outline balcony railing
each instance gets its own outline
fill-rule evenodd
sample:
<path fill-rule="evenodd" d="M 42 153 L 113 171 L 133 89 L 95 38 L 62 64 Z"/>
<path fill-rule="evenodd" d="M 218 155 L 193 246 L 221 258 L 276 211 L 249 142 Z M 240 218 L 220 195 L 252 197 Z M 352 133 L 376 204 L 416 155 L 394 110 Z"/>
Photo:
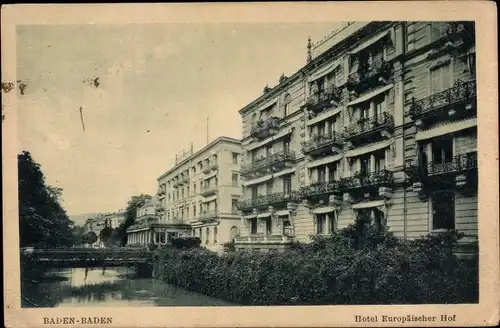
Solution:
<path fill-rule="evenodd" d="M 305 154 L 310 154 L 314 152 L 323 150 L 323 149 L 328 147 L 330 148 L 335 145 L 340 146 L 343 141 L 343 134 L 333 131 L 327 134 L 319 135 L 313 135 L 309 141 L 302 142 L 302 152 Z"/>
<path fill-rule="evenodd" d="M 280 204 L 283 204 L 287 202 L 296 202 L 300 200 L 300 195 L 298 191 L 294 191 L 287 193 L 283 192 L 273 193 L 266 195 L 261 195 L 254 199 L 249 199 L 238 202 L 238 210 L 251 210 L 255 208 L 263 208 Z"/>
<path fill-rule="evenodd" d="M 286 167 L 287 164 L 295 161 L 296 156 L 294 151 L 285 150 L 267 156 L 254 161 L 248 164 L 242 166 L 241 171 L 241 175 L 247 175 L 251 173 L 255 173 L 261 171 L 267 171 L 268 167 L 269 168 L 275 165 L 278 170 L 281 168 Z"/>
<path fill-rule="evenodd" d="M 462 172 L 470 170 L 477 169 L 477 152 L 471 152 L 469 153 L 463 154 L 455 156 L 452 160 L 448 162 L 438 163 L 432 162 L 427 164 L 427 175 L 432 176 L 441 175 L 449 173 L 455 173 Z"/>
<path fill-rule="evenodd" d="M 394 126 L 393 116 L 386 112 L 381 113 L 383 114 L 374 117 L 361 119 L 357 122 L 345 128 L 344 137 L 346 139 L 350 139 L 373 132 L 379 131 L 383 129 L 387 129 L 392 130 Z"/>
<path fill-rule="evenodd" d="M 252 127 L 250 133 L 251 136 L 259 139 L 263 139 L 275 134 L 278 132 L 280 124 L 280 118 L 276 117 L 270 117 L 270 118 L 262 120 L 257 121 Z"/>
<path fill-rule="evenodd" d="M 384 60 L 380 60 L 375 62 L 370 65 L 363 66 L 355 72 L 352 73 L 348 76 L 346 85 L 348 89 L 353 90 L 360 92 L 368 88 L 373 87 L 373 82 L 381 79 L 386 81 L 391 77 L 392 73 L 392 65 L 388 62 Z"/>
<path fill-rule="evenodd" d="M 386 170 L 380 170 L 373 172 L 369 173 L 361 174 L 357 172 L 353 177 L 344 178 L 340 180 L 339 187 L 340 191 L 347 191 L 364 187 L 375 187 L 392 184 L 394 181 L 393 172 Z"/>
<path fill-rule="evenodd" d="M 137 222 L 130 226 L 127 230 L 130 230 L 144 228 L 148 227 L 153 224 L 157 224 L 159 223 L 159 219 L 157 218 L 147 218 L 149 219 L 144 219 Z"/>
<path fill-rule="evenodd" d="M 206 185 L 201 188 L 200 194 L 205 197 L 213 195 L 216 193 L 217 193 L 218 187 L 216 184 L 209 184 L 211 185 Z"/>
<path fill-rule="evenodd" d="M 301 198 L 308 198 L 322 195 L 329 194 L 339 191 L 339 181 L 325 181 L 323 182 L 317 182 L 301 188 L 299 192 L 300 192 Z"/>
<path fill-rule="evenodd" d="M 458 80 L 453 87 L 425 98 L 418 100 L 412 99 L 412 103 L 410 109 L 410 114 L 413 120 L 416 120 L 435 115 L 444 114 L 449 114 L 448 110 L 451 106 L 454 113 L 458 116 L 462 116 L 466 113 L 465 109 L 475 101 L 476 97 L 476 81 L 473 80 L 466 82 Z M 454 106 L 463 104 L 465 106 Z"/>
<path fill-rule="evenodd" d="M 331 105 L 332 101 L 336 102 L 340 101 L 342 92 L 341 89 L 333 85 L 332 85 L 323 90 L 319 90 L 310 95 L 307 99 L 303 107 L 314 112 L 318 112 Z"/>
<path fill-rule="evenodd" d="M 216 210 L 211 210 L 209 211 L 205 211 L 201 213 L 200 212 L 199 220 L 202 221 L 208 221 L 215 220 L 218 216 L 218 211 Z"/>

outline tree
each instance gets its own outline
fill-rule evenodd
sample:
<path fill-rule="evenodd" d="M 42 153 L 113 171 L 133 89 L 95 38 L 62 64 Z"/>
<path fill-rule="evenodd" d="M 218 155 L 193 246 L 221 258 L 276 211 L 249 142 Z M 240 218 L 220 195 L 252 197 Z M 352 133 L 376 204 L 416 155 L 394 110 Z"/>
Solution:
<path fill-rule="evenodd" d="M 70 220 L 61 204 L 62 189 L 55 187 L 47 186 L 44 175 L 39 164 L 35 162 L 29 152 L 23 151 L 18 157 L 18 174 L 19 184 L 18 193 L 19 201 L 20 247 L 30 246 L 49 247 L 49 248 L 73 245 L 74 241 L 72 229 L 74 223 Z"/>
<path fill-rule="evenodd" d="M 111 240 L 112 235 L 113 233 L 113 229 L 109 226 L 107 225 L 100 231 L 99 236 L 100 240 L 107 246 Z"/>
<path fill-rule="evenodd" d="M 145 194 L 142 194 L 138 196 L 133 196 L 128 202 L 125 212 L 125 219 L 123 223 L 116 229 L 115 228 L 114 238 L 118 241 L 121 246 L 125 246 L 127 242 L 127 236 L 126 231 L 130 226 L 134 224 L 137 216 L 137 209 L 144 205 L 147 200 L 151 200 L 153 198 L 149 195 Z"/>
<path fill-rule="evenodd" d="M 89 232 L 82 235 L 82 242 L 85 244 L 91 244 L 95 243 L 98 239 L 97 235 L 92 231 Z"/>

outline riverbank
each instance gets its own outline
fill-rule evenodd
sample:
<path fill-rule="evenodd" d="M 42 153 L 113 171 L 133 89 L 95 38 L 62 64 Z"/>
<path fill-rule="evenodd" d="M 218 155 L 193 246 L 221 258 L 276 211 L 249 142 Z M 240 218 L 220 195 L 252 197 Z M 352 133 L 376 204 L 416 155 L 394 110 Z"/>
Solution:
<path fill-rule="evenodd" d="M 450 251 L 453 241 L 447 236 L 430 236 L 412 241 L 401 240 L 387 234 L 364 237 L 355 234 L 349 230 L 344 230 L 329 238 L 319 238 L 310 244 L 295 247 L 284 253 L 259 253 L 233 252 L 220 256 L 203 249 L 180 250 L 173 248 L 165 248 L 154 251 L 154 271 L 159 279 L 192 291 L 219 298 L 242 305 L 286 305 L 369 304 L 413 304 L 478 303 L 478 267 L 477 258 L 465 261 L 459 259 Z"/>

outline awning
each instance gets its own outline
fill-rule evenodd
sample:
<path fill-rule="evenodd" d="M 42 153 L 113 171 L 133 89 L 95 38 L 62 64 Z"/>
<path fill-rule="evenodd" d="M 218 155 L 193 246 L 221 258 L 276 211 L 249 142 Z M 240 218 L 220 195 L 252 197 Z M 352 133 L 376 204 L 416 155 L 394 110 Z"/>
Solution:
<path fill-rule="evenodd" d="M 384 38 L 384 37 L 389 36 L 390 31 L 386 31 L 386 32 L 380 34 L 376 36 L 375 36 L 367 41 L 364 42 L 360 45 L 352 50 L 351 49 L 351 54 L 356 54 L 362 50 L 367 48 L 372 45 Z"/>
<path fill-rule="evenodd" d="M 361 147 L 345 152 L 345 156 L 348 157 L 354 157 L 362 155 L 371 152 L 385 148 L 389 146 L 393 143 L 393 140 L 385 140 L 380 142 L 371 144 Z"/>
<path fill-rule="evenodd" d="M 417 132 L 416 137 L 415 135 L 415 140 L 423 140 L 451 133 L 470 128 L 477 126 L 477 118 L 469 119 L 447 124 L 442 125 L 437 127 L 422 131 Z"/>
<path fill-rule="evenodd" d="M 312 210 L 312 213 L 315 214 L 320 214 L 329 213 L 334 211 L 338 208 L 334 206 L 322 206 L 324 207 L 319 207 Z"/>
<path fill-rule="evenodd" d="M 268 109 L 269 107 L 274 105 L 278 101 L 278 97 L 276 97 L 266 102 L 259 106 L 258 105 L 259 111 L 262 111 Z"/>
<path fill-rule="evenodd" d="M 341 113 L 344 107 L 339 107 L 332 110 L 326 111 L 326 112 L 319 115 L 314 118 L 307 121 L 306 124 L 307 125 L 312 125 L 319 122 L 324 120 L 328 118 L 338 114 Z"/>
<path fill-rule="evenodd" d="M 276 211 L 275 214 L 275 215 L 280 216 L 288 216 L 289 214 L 289 210 L 278 210 L 280 211 Z"/>
<path fill-rule="evenodd" d="M 273 177 L 277 177 L 293 173 L 296 170 L 294 166 L 293 168 L 291 168 L 278 172 L 274 174 L 273 173 Z"/>
<path fill-rule="evenodd" d="M 384 200 L 377 200 L 375 201 L 362 202 L 355 204 L 352 205 L 352 209 L 357 209 L 374 208 L 386 205 Z"/>
<path fill-rule="evenodd" d="M 261 219 L 262 218 L 267 218 L 271 216 L 271 213 L 269 212 L 263 212 L 265 213 L 261 213 L 257 215 L 257 218 Z"/>
<path fill-rule="evenodd" d="M 351 106 L 367 101 L 380 94 L 392 88 L 393 86 L 393 84 L 389 84 L 389 85 L 384 86 L 366 94 L 348 103 L 346 106 Z"/>
<path fill-rule="evenodd" d="M 343 156 L 343 154 L 339 154 L 335 155 L 331 155 L 323 158 L 319 160 L 314 161 L 307 164 L 307 168 L 312 168 L 320 165 L 329 164 L 329 163 L 341 160 Z"/>
<path fill-rule="evenodd" d="M 319 70 L 317 72 L 310 76 L 309 81 L 310 82 L 312 82 L 330 73 L 340 66 L 340 63 L 338 62 L 333 63 L 333 64 L 326 66 Z"/>
<path fill-rule="evenodd" d="M 247 186 L 261 183 L 269 180 L 273 178 L 273 176 L 274 175 L 270 174 L 259 178 L 247 181 L 242 182 L 243 187 L 244 186 Z"/>
<path fill-rule="evenodd" d="M 256 214 L 253 214 L 249 215 L 243 216 L 244 219 L 252 219 L 257 217 L 257 216 Z"/>
<path fill-rule="evenodd" d="M 256 143 L 247 147 L 246 146 L 247 150 L 252 150 L 263 146 L 272 141 L 278 140 L 292 133 L 292 130 L 290 129 L 285 129 L 277 134 L 262 141 L 258 143 Z"/>

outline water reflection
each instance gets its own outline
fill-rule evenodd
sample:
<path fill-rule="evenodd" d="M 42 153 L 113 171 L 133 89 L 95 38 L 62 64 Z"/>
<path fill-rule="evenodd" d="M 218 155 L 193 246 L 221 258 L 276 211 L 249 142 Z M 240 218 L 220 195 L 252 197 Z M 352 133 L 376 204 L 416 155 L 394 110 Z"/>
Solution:
<path fill-rule="evenodd" d="M 71 269 L 57 269 L 48 271 L 40 282 L 24 286 L 22 294 L 22 307 L 32 307 L 105 306 L 230 306 L 230 303 L 200 294 L 191 292 L 153 279 L 135 278 L 133 270 L 126 268 L 116 268 L 96 269 L 87 271 L 83 268 L 75 268 Z"/>

